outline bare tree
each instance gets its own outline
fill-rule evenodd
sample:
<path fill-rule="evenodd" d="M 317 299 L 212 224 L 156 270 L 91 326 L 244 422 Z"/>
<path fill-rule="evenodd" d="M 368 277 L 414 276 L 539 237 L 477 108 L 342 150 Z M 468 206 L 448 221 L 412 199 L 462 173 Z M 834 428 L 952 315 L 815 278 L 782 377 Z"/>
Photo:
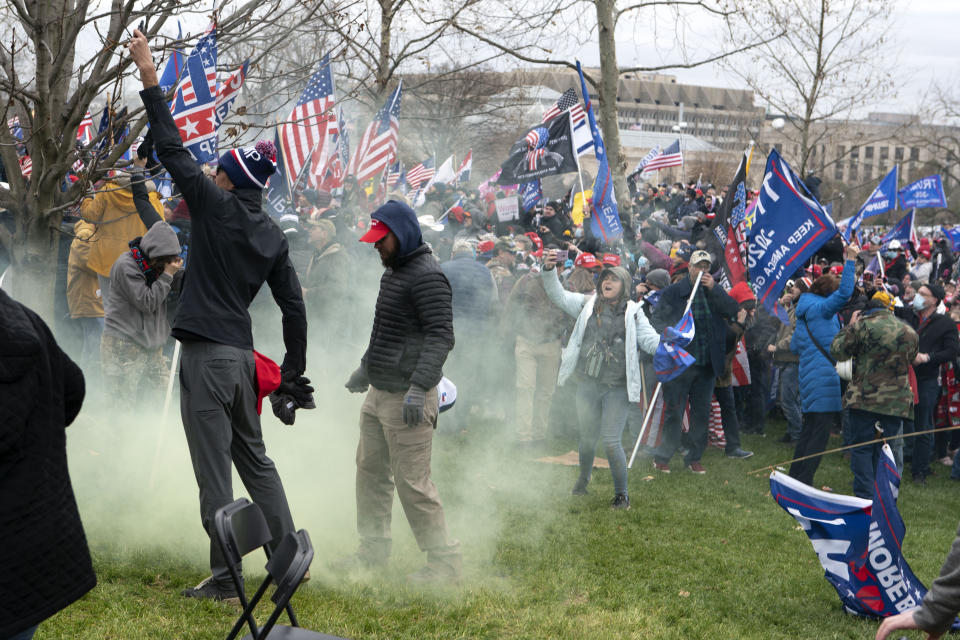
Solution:
<path fill-rule="evenodd" d="M 626 160 L 621 148 L 617 112 L 617 93 L 621 74 L 692 68 L 716 62 L 726 57 L 774 40 L 782 34 L 775 30 L 739 42 L 738 46 L 723 45 L 717 50 L 693 55 L 681 40 L 677 47 L 677 58 L 660 64 L 620 66 L 617 54 L 617 30 L 621 24 L 639 29 L 649 29 L 651 25 L 665 25 L 679 34 L 691 22 L 699 18 L 729 18 L 728 2 L 720 0 L 566 0 L 548 5 L 500 0 L 492 11 L 489 2 L 480 14 L 467 14 L 455 21 L 454 27 L 485 45 L 527 63 L 575 68 L 575 63 L 545 43 L 585 44 L 585 35 L 578 39 L 575 34 L 591 34 L 596 30 L 600 64 L 599 78 L 585 72 L 585 81 L 597 92 L 594 106 L 603 137 L 618 199 L 625 203 L 629 196 L 626 180 Z"/>
<path fill-rule="evenodd" d="M 740 56 L 728 58 L 725 65 L 743 80 L 773 110 L 785 115 L 784 137 L 799 146 L 799 156 L 794 161 L 802 176 L 808 170 L 813 152 L 837 127 L 837 121 L 849 120 L 857 109 L 880 101 L 892 93 L 896 56 L 889 39 L 890 21 L 894 0 L 784 0 L 777 2 L 762 0 L 733 0 L 735 9 L 727 14 L 727 23 L 731 41 L 757 40 L 772 30 L 784 33 L 782 37 L 759 46 Z"/>

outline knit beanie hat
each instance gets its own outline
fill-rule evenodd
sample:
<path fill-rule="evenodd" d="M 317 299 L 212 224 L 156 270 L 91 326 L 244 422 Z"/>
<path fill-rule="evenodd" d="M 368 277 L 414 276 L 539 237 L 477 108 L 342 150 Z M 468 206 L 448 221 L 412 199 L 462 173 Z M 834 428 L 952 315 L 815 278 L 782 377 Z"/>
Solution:
<path fill-rule="evenodd" d="M 276 170 L 276 149 L 271 141 L 259 141 L 256 146 L 230 150 L 219 157 L 219 168 L 225 171 L 230 180 L 236 188 L 261 189 L 265 188 L 267 180 Z"/>
<path fill-rule="evenodd" d="M 922 285 L 926 286 L 937 300 L 938 302 L 942 301 L 945 297 L 945 291 L 943 287 L 937 284 Z"/>
<path fill-rule="evenodd" d="M 663 289 L 670 285 L 670 277 L 668 272 L 663 269 L 654 269 L 647 274 L 646 279 L 647 284 L 657 287 L 659 289 Z"/>

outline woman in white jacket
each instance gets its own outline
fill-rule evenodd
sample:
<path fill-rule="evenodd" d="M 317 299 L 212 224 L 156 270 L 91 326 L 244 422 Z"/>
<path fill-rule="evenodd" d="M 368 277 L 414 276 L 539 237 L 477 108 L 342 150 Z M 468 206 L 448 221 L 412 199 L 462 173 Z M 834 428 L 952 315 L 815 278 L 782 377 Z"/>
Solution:
<path fill-rule="evenodd" d="M 659 343 L 659 336 L 649 323 L 639 304 L 632 301 L 629 295 L 631 280 L 629 273 L 622 267 L 605 268 L 598 277 L 597 293 L 588 295 L 566 291 L 562 288 L 557 275 L 555 252 L 548 252 L 541 275 L 546 293 L 553 303 L 577 320 L 569 341 L 562 353 L 558 384 L 563 384 L 572 374 L 577 373 L 577 409 L 580 425 L 579 457 L 580 475 L 573 489 L 573 495 L 584 495 L 591 476 L 597 442 L 602 437 L 613 478 L 615 493 L 611 507 L 617 509 L 629 509 L 626 460 L 621 441 L 630 402 L 641 402 L 642 390 L 639 349 L 653 355 Z"/>

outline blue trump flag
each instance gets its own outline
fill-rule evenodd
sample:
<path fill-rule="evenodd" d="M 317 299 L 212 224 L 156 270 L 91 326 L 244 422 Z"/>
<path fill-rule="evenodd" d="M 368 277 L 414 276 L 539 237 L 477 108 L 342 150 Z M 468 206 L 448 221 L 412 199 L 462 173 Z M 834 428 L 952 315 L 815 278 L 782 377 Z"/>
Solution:
<path fill-rule="evenodd" d="M 531 182 L 524 183 L 520 187 L 520 193 L 522 201 L 521 207 L 524 212 L 528 211 L 538 203 L 542 198 L 543 195 L 540 178 Z"/>
<path fill-rule="evenodd" d="M 940 175 L 933 175 L 918 180 L 906 186 L 898 192 L 900 200 L 901 208 L 906 209 L 911 207 L 922 208 L 945 208 L 947 204 Z"/>
<path fill-rule="evenodd" d="M 885 213 L 896 208 L 896 196 L 898 177 L 898 168 L 895 166 L 880 182 L 852 219 L 843 233 L 844 240 L 849 242 L 852 232 L 858 230 L 863 219 Z"/>
<path fill-rule="evenodd" d="M 769 312 L 775 313 L 774 307 L 789 276 L 802 267 L 836 232 L 835 224 L 819 202 L 810 195 L 803 183 L 774 148 L 770 153 L 756 205 L 747 217 L 752 219 L 749 233 L 748 270 L 759 300 Z"/>
<path fill-rule="evenodd" d="M 903 243 L 910 242 L 914 242 L 914 227 L 915 209 L 911 209 L 905 216 L 898 221 L 896 225 L 887 232 L 881 239 L 881 246 L 884 247 L 892 241 L 897 240 Z"/>
<path fill-rule="evenodd" d="M 960 251 L 960 227 L 948 228 L 941 226 L 941 230 L 945 237 L 950 241 L 952 250 L 955 251 Z"/>
<path fill-rule="evenodd" d="M 579 61 L 577 61 L 577 68 L 580 80 L 582 93 L 593 139 L 595 154 L 598 164 L 597 174 L 593 188 L 593 213 L 591 217 L 591 230 L 596 237 L 601 238 L 604 244 L 611 244 L 623 236 L 623 229 L 620 221 L 616 199 L 613 187 L 613 177 L 611 173 L 601 135 L 593 112 L 589 94 Z"/>
<path fill-rule="evenodd" d="M 268 213 L 276 219 L 288 214 L 296 214 L 295 208 L 293 207 L 288 178 L 285 171 L 283 159 L 285 152 L 279 133 L 275 131 L 276 163 L 276 172 L 270 177 L 265 190 L 265 202 Z"/>
<path fill-rule="evenodd" d="M 664 329 L 659 345 L 653 357 L 654 370 L 658 379 L 662 382 L 667 382 L 681 375 L 689 366 L 695 362 L 695 358 L 684 349 L 693 339 L 695 335 L 695 326 L 692 311 L 689 307 L 677 324 Z"/>
<path fill-rule="evenodd" d="M 873 501 L 820 491 L 779 472 L 773 472 L 770 477 L 771 495 L 779 505 L 797 520 L 809 538 L 825 572 L 825 577 L 835 589 L 846 611 L 855 615 L 872 618 L 894 615 L 919 605 L 927 590 L 913 573 L 901 552 L 906 528 L 896 506 L 900 479 L 889 445 L 884 445 L 877 465 Z"/>

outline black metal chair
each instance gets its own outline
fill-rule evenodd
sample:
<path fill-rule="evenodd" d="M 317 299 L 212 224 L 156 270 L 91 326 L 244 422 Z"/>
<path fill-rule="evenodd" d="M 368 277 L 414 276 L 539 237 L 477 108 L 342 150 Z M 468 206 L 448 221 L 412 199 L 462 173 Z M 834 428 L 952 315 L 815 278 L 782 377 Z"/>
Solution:
<path fill-rule="evenodd" d="M 233 582 L 239 597 L 242 609 L 246 609 L 248 604 L 243 583 L 237 569 L 241 565 L 243 556 L 261 547 L 269 560 L 271 556 L 269 545 L 272 535 L 259 506 L 245 498 L 240 498 L 217 510 L 214 517 L 214 527 L 218 543 L 225 559 Z M 292 606 L 288 605 L 286 609 L 292 626 L 299 626 Z M 256 623 L 252 615 L 248 615 L 246 620 L 255 637 L 258 631 Z"/>
<path fill-rule="evenodd" d="M 243 640 L 292 640 L 345 640 L 345 639 L 297 627 L 278 625 L 276 623 L 281 614 L 288 606 L 291 598 L 301 583 L 313 559 L 314 551 L 307 532 L 303 529 L 287 534 L 276 548 L 266 564 L 267 576 L 241 614 L 226 640 L 234 640 L 243 624 L 253 619 L 252 613 L 272 583 L 277 585 L 271 598 L 275 606 L 266 623 L 261 629 L 245 636 Z"/>

